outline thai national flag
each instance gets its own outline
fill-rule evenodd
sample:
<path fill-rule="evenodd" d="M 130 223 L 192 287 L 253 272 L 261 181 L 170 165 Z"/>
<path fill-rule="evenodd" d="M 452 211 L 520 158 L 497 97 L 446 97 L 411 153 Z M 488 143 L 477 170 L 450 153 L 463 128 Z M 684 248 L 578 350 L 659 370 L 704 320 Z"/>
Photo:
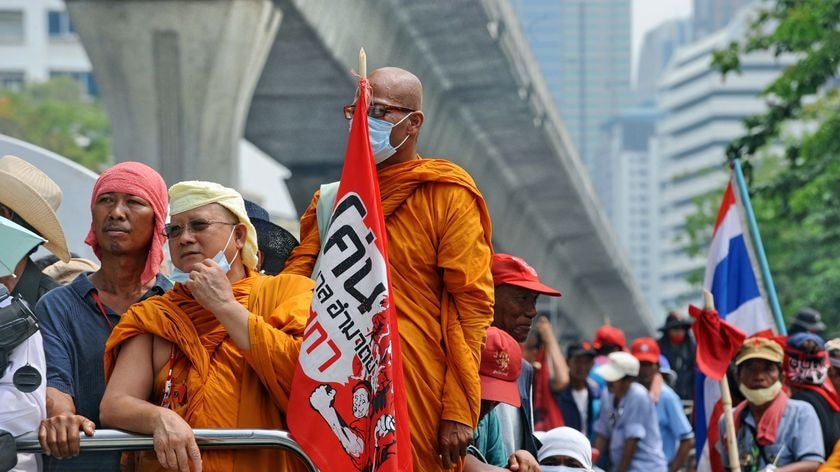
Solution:
<path fill-rule="evenodd" d="M 731 180 L 726 189 L 716 222 L 705 275 L 704 287 L 712 293 L 720 317 L 749 335 L 772 329 L 772 316 L 760 283 L 760 276 L 743 219 L 740 205 Z M 718 421 L 722 414 L 721 396 L 718 382 L 697 371 L 694 408 L 695 432 L 699 472 L 723 472 L 722 462 L 714 449 L 719 436 Z"/>

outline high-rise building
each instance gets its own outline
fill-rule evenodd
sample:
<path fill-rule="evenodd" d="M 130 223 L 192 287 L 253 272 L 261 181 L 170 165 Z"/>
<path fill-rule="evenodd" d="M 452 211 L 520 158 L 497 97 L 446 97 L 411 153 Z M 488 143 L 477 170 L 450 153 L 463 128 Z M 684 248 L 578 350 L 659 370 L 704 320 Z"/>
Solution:
<path fill-rule="evenodd" d="M 514 0 L 513 4 L 521 22 L 522 28 L 579 154 L 590 174 L 597 192 L 601 192 L 604 186 L 598 171 L 609 165 L 605 160 L 606 144 L 604 123 L 634 101 L 631 88 L 631 0 Z"/>
<path fill-rule="evenodd" d="M 649 305 L 657 315 L 658 300 L 656 293 L 656 234 L 658 213 L 657 198 L 658 189 L 657 164 L 654 135 L 656 123 L 661 115 L 653 105 L 626 109 L 606 124 L 609 148 L 607 155 L 609 160 L 609 192 L 601 196 L 604 207 L 613 229 L 628 256 L 632 270 Z"/>
<path fill-rule="evenodd" d="M 25 82 L 38 81 L 45 81 L 51 77 L 68 76 L 78 81 L 84 93 L 95 97 L 98 93 L 88 58 L 71 24 L 63 0 L 0 0 L 0 88 L 19 90 Z"/>
<path fill-rule="evenodd" d="M 740 9 L 756 0 L 693 0 L 693 35 L 694 39 L 700 39 L 707 35 L 726 27 Z"/>
<path fill-rule="evenodd" d="M 693 285 L 687 280 L 691 273 L 702 275 L 706 262 L 705 251 L 693 257 L 687 251 L 689 244 L 685 230 L 686 217 L 697 211 L 696 199 L 705 195 L 722 192 L 729 175 L 725 153 L 726 145 L 745 131 L 742 118 L 767 110 L 759 93 L 776 78 L 789 59 L 775 57 L 769 53 L 754 53 L 742 58 L 741 74 L 732 73 L 723 78 L 711 65 L 712 51 L 726 47 L 731 41 L 744 39 L 748 21 L 754 14 L 749 6 L 738 12 L 727 27 L 679 49 L 660 83 L 658 105 L 664 117 L 657 123 L 657 139 L 660 145 L 659 188 L 658 281 L 659 305 L 665 309 L 685 309 L 687 303 L 700 301 L 700 284 Z"/>
<path fill-rule="evenodd" d="M 639 52 L 635 87 L 637 99 L 641 104 L 652 101 L 656 93 L 656 87 L 677 48 L 691 41 L 692 18 L 681 18 L 669 20 L 648 31 L 645 35 Z"/>

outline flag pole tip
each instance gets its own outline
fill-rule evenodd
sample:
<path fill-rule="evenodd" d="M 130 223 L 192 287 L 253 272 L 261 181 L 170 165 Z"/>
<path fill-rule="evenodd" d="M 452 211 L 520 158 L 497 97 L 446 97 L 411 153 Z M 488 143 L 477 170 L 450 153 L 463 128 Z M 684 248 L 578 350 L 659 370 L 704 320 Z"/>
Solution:
<path fill-rule="evenodd" d="M 364 48 L 362 47 L 359 52 L 359 71 L 362 78 L 366 78 L 366 54 Z"/>
<path fill-rule="evenodd" d="M 715 309 L 714 302 L 714 297 L 710 291 L 706 289 L 703 289 L 704 307 L 704 311 L 711 311 Z"/>

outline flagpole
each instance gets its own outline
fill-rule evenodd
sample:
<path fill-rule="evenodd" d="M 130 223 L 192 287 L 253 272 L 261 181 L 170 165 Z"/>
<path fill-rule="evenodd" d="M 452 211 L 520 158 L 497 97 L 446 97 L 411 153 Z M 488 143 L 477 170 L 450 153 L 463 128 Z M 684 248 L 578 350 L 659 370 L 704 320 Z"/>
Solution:
<path fill-rule="evenodd" d="M 783 335 L 787 335 L 787 331 L 783 318 L 774 284 L 761 238 L 758 229 L 739 159 L 732 159 L 738 189 L 745 211 L 752 241 L 768 296 L 771 310 L 772 310 L 779 333 Z"/>
<path fill-rule="evenodd" d="M 364 48 L 360 48 L 359 55 L 359 72 L 362 78 L 366 78 L 366 54 Z"/>
<path fill-rule="evenodd" d="M 725 373 L 719 382 L 721 394 L 721 401 L 723 410 L 726 441 L 726 448 L 728 455 L 728 459 L 731 472 L 741 472 L 735 428 L 733 412 L 733 405 L 727 377 Z M 715 310 L 714 305 L 714 298 L 710 291 L 703 289 L 704 301 L 704 311 L 710 311 Z"/>

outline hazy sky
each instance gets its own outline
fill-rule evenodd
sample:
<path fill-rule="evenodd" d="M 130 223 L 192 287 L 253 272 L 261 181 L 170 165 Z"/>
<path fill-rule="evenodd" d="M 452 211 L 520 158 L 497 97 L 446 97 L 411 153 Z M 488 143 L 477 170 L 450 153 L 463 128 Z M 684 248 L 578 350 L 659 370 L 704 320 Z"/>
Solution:
<path fill-rule="evenodd" d="M 692 0 L 633 0 L 632 16 L 633 46 L 633 63 L 635 69 L 636 58 L 645 32 L 652 28 L 669 19 L 690 16 L 692 9 Z"/>

